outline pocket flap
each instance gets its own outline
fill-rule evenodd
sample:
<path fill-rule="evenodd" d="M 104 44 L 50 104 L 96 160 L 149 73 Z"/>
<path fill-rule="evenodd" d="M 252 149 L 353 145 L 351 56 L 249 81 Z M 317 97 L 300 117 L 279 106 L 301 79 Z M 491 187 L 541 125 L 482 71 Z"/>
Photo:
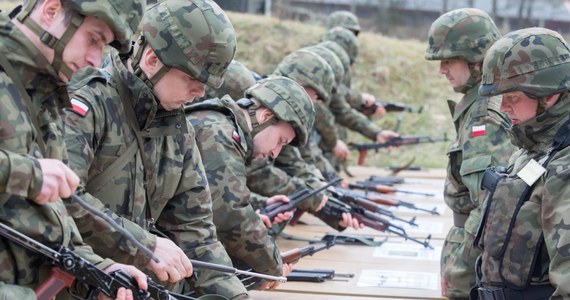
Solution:
<path fill-rule="evenodd" d="M 477 156 L 466 159 L 462 161 L 460 169 L 460 174 L 463 176 L 476 172 L 481 172 L 491 165 L 492 159 L 492 155 L 480 155 L 482 156 Z"/>

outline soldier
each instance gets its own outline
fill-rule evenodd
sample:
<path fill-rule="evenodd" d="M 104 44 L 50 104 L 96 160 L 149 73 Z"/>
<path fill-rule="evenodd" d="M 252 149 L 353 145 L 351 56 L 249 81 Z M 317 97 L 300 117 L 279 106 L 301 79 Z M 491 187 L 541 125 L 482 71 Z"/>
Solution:
<path fill-rule="evenodd" d="M 116 259 L 147 268 L 163 281 L 177 282 L 193 273 L 189 258 L 231 266 L 231 260 L 218 240 L 212 218 L 210 191 L 198 149 L 195 144 L 193 127 L 188 126 L 182 106 L 204 95 L 204 85 L 220 87 L 225 70 L 235 54 L 236 44 L 233 26 L 223 11 L 212 0 L 166 0 L 149 7 L 143 18 L 141 33 L 131 58 L 111 52 L 103 69 L 91 69 L 89 73 L 77 78 L 71 95 L 73 107 L 66 115 L 66 141 L 69 147 L 70 165 L 78 174 L 87 192 L 86 197 L 91 203 L 113 217 L 160 258 L 160 265 L 148 259 L 114 233 L 92 228 L 100 228 L 99 220 L 85 215 L 85 211 L 74 207 L 74 217 L 87 242 Z M 192 288 L 199 294 L 220 294 L 229 298 L 248 296 L 247 292 L 236 276 L 209 270 L 198 270 L 196 280 L 191 280 Z"/>
<path fill-rule="evenodd" d="M 131 48 L 131 36 L 140 21 L 144 4 L 137 0 L 120 2 L 69 0 L 39 0 L 25 2 L 23 12 L 20 6 L 9 15 L 0 14 L 0 91 L 2 98 L 0 137 L 0 175 L 1 179 L 0 212 L 1 222 L 44 244 L 52 246 L 65 246 L 106 272 L 123 269 L 135 277 L 140 287 L 147 289 L 146 276 L 132 266 L 122 265 L 96 255 L 91 248 L 83 242 L 75 224 L 69 216 L 61 199 L 69 197 L 76 189 L 79 179 L 62 161 L 67 159 L 67 151 L 63 139 L 62 121 L 58 109 L 70 105 L 65 86 L 75 71 L 86 66 L 97 66 L 101 61 L 103 47 L 108 43 L 124 52 Z M 48 278 L 51 267 L 42 256 L 26 250 L 1 236 L 0 241 L 0 299 L 36 299 L 34 289 Z M 132 292 L 121 289 L 117 295 L 118 299 L 132 298 Z"/>
<path fill-rule="evenodd" d="M 274 77 L 261 80 L 245 91 L 245 97 L 236 102 L 228 96 L 217 99 L 212 99 L 191 105 L 186 110 L 188 119 L 196 130 L 196 141 L 204 159 L 204 164 L 212 192 L 214 220 L 220 239 L 232 257 L 246 264 L 257 272 L 279 276 L 287 274 L 291 268 L 288 264 L 283 265 L 280 253 L 274 241 L 268 234 L 267 229 L 249 203 L 252 194 L 246 185 L 246 168 L 252 161 L 277 156 L 284 145 L 291 144 L 298 146 L 305 144 L 314 121 L 314 110 L 309 97 L 302 87 L 293 81 L 283 77 Z M 260 289 L 276 287 L 277 283 L 264 282 Z"/>
<path fill-rule="evenodd" d="M 483 180 L 484 186 L 489 192 L 483 205 L 484 212 L 475 242 L 484 250 L 477 265 L 480 299 L 568 299 L 570 292 L 568 283 L 569 247 L 567 218 L 569 213 L 567 204 L 570 197 L 570 170 L 568 166 L 570 159 L 570 84 L 567 79 L 570 72 L 570 47 L 558 33 L 544 28 L 529 28 L 509 33 L 495 43 L 487 52 L 482 68 L 483 78 L 479 91 L 482 96 L 502 95 L 501 111 L 506 112 L 513 123 L 509 131 L 512 141 L 520 149 L 510 157 L 508 168 L 499 174 L 487 171 Z"/>
<path fill-rule="evenodd" d="M 206 87 L 205 95 L 202 100 L 204 100 L 221 97 L 227 94 L 233 99 L 236 100 L 243 98 L 245 90 L 255 84 L 256 80 L 250 70 L 240 62 L 236 60 L 232 60 L 227 71 L 223 77 L 224 79 L 222 85 L 218 88 Z"/>
<path fill-rule="evenodd" d="M 469 289 L 475 284 L 474 263 L 480 252 L 472 247 L 472 241 L 480 219 L 479 203 L 483 201 L 484 193 L 480 189 L 481 178 L 486 167 L 505 163 L 515 148 L 508 142 L 506 130 L 510 125 L 508 119 L 499 112 L 500 100 L 496 97 L 489 98 L 478 96 L 477 92 L 481 79 L 481 65 L 486 51 L 500 37 L 500 33 L 491 18 L 482 10 L 466 8 L 451 11 L 441 16 L 432 23 L 428 37 L 428 46 L 425 53 L 426 60 L 440 60 L 439 72 L 448 79 L 455 92 L 465 94 L 458 103 L 448 100 L 457 135 L 455 141 L 450 144 L 447 151 L 449 159 L 444 194 L 445 202 L 453 211 L 454 225 L 448 233 L 442 250 L 441 265 L 442 295 L 455 299 L 464 299 L 468 297 Z"/>
<path fill-rule="evenodd" d="M 357 16 L 350 11 L 340 10 L 341 11 L 336 11 L 331 14 L 327 17 L 326 24 L 327 29 L 331 29 L 338 26 L 343 27 L 349 30 L 357 37 L 361 29 Z"/>

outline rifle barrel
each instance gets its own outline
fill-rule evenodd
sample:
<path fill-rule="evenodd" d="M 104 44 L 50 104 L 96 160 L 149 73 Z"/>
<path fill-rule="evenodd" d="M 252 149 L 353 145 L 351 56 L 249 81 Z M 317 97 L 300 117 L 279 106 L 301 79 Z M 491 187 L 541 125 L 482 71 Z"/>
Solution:
<path fill-rule="evenodd" d="M 210 263 L 196 260 L 191 260 L 192 265 L 197 268 L 213 270 L 226 273 L 238 274 L 242 274 L 251 276 L 265 279 L 275 281 L 286 282 L 286 278 L 282 276 L 273 276 L 254 272 L 241 270 L 231 267 L 223 265 Z"/>

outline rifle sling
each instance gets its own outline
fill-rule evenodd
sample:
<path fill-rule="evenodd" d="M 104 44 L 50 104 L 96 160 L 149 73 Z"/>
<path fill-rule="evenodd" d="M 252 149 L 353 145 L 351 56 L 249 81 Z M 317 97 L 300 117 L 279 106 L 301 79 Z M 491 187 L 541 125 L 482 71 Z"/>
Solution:
<path fill-rule="evenodd" d="M 131 143 L 130 145 L 124 153 L 120 155 L 120 157 L 115 160 L 106 168 L 100 173 L 94 177 L 88 180 L 86 187 L 90 193 L 95 193 L 124 168 L 128 164 L 130 160 L 136 153 L 138 149 L 138 143 Z"/>

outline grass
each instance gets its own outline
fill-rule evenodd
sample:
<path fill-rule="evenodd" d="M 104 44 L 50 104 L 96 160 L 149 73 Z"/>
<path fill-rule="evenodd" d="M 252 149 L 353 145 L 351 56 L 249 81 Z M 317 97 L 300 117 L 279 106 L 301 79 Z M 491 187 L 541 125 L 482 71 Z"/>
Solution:
<path fill-rule="evenodd" d="M 353 69 L 353 88 L 373 94 L 381 100 L 402 102 L 415 107 L 424 106 L 422 114 L 404 114 L 399 133 L 442 137 L 444 133 L 453 139 L 455 135 L 446 102 L 447 99 L 459 100 L 459 95 L 454 93 L 446 79 L 437 73 L 438 63 L 424 60 L 423 55 L 426 46 L 424 41 L 395 39 L 378 34 L 364 32 L 359 35 L 360 47 L 359 56 Z M 236 30 L 238 44 L 237 59 L 253 70 L 261 74 L 270 74 L 284 56 L 301 47 L 317 43 L 325 32 L 325 27 L 254 15 L 233 13 L 228 14 Z M 383 167 L 393 165 L 402 165 L 415 157 L 414 164 L 425 168 L 443 168 L 446 164 L 446 143 L 438 143 L 402 147 L 389 153 L 384 151 L 369 154 L 366 161 L 367 166 Z M 385 129 L 393 129 L 396 123 L 397 114 L 389 114 L 382 118 L 373 119 Z M 0 1 L 0 10 L 9 11 L 21 1 Z M 369 141 L 357 133 L 349 132 L 349 141 L 359 143 L 368 143 Z M 354 151 L 351 156 L 351 164 L 355 164 L 358 154 Z"/>
<path fill-rule="evenodd" d="M 455 136 L 446 101 L 448 99 L 459 100 L 459 95 L 455 94 L 445 78 L 438 74 L 438 63 L 424 60 L 425 43 L 417 40 L 403 40 L 391 38 L 382 35 L 363 32 L 359 35 L 360 47 L 359 56 L 353 69 L 353 88 L 373 94 L 381 100 L 402 102 L 414 107 L 424 106 L 422 114 L 404 114 L 400 128 L 400 134 L 428 135 L 442 137 L 445 132 L 451 139 Z M 236 58 L 255 71 L 261 74 L 271 73 L 280 60 L 287 54 L 303 46 L 317 43 L 325 32 L 324 27 L 265 17 L 234 13 L 228 13 L 237 33 L 238 47 Z M 402 147 L 389 153 L 384 151 L 368 154 L 366 165 L 380 167 L 404 164 L 415 157 L 414 165 L 430 168 L 445 168 L 447 159 L 445 154 L 447 143 L 439 143 Z M 398 114 L 389 114 L 383 118 L 373 119 L 385 129 L 394 129 Z M 349 141 L 360 143 L 370 142 L 357 133 L 349 132 Z M 357 152 L 351 154 L 351 164 L 356 164 Z"/>

